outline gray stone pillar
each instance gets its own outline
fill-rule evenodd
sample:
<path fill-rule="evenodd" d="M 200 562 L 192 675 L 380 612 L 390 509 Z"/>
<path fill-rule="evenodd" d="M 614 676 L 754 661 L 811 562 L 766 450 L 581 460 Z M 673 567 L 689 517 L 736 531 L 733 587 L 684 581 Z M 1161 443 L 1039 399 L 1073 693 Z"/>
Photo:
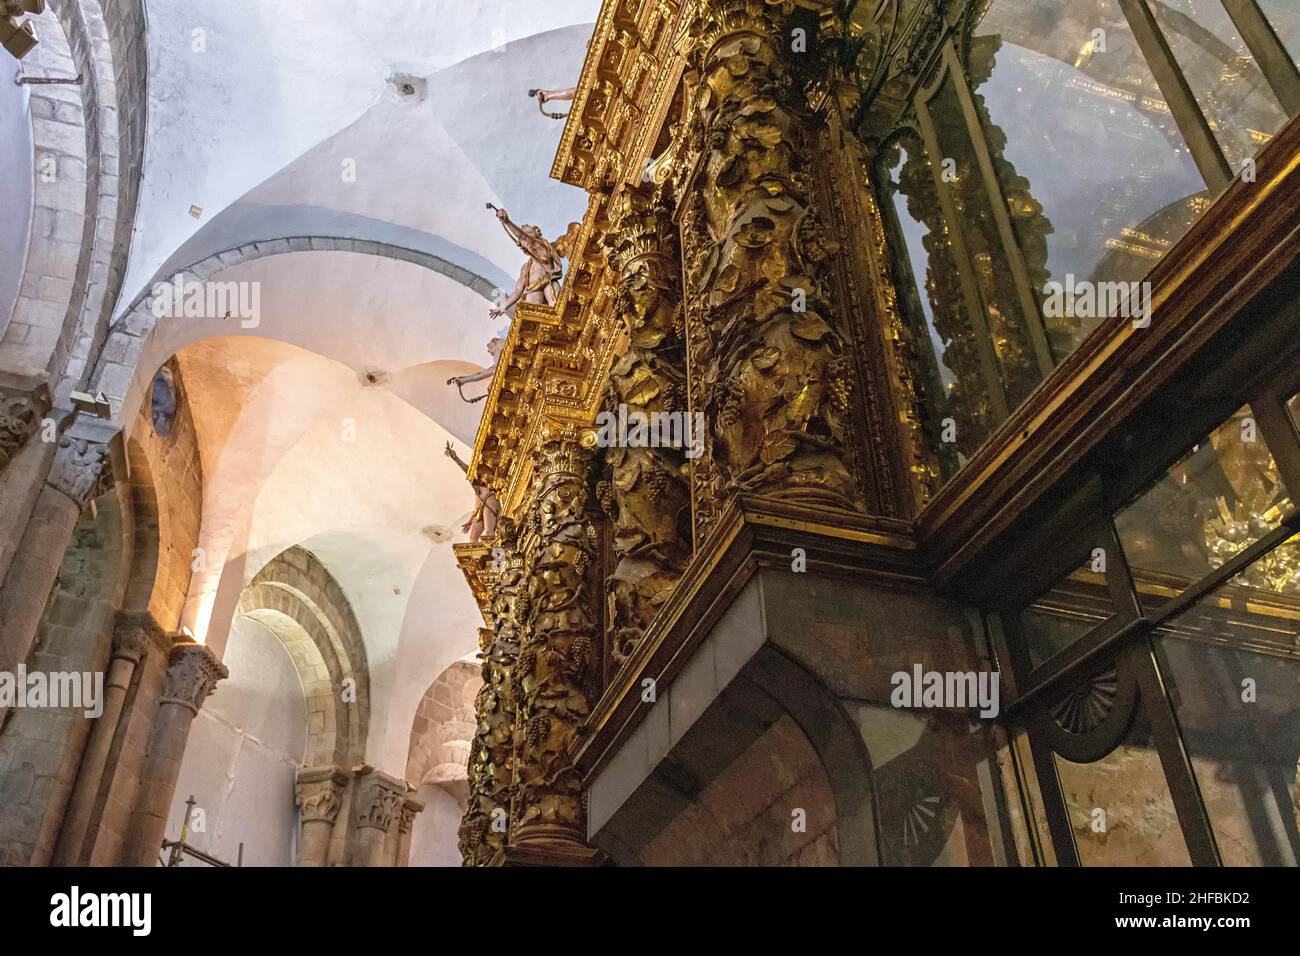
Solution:
<path fill-rule="evenodd" d="M 296 785 L 296 803 L 301 809 L 301 833 L 298 865 L 304 867 L 322 867 L 326 865 L 335 822 L 342 804 L 342 799 L 349 777 L 337 766 L 322 767 L 302 768 L 298 771 Z"/>
<path fill-rule="evenodd" d="M 83 846 L 125 701 L 136 666 L 149 647 L 163 640 L 162 630 L 149 613 L 145 612 L 117 612 L 102 713 L 94 723 L 74 784 L 72 796 L 64 819 L 54 857 L 54 864 L 61 866 L 81 865 Z"/>
<path fill-rule="evenodd" d="M 220 680 L 228 676 L 228 670 L 205 644 L 178 641 L 171 650 L 165 684 L 153 730 L 136 806 L 132 814 L 125 860 L 127 865 L 144 866 L 156 865 L 165 835 L 168 818 L 191 725 L 201 706 Z"/>
<path fill-rule="evenodd" d="M 381 867 L 390 865 L 391 855 L 385 852 L 388 834 L 406 797 L 407 788 L 404 782 L 367 768 L 362 769 L 356 782 L 354 802 L 354 819 L 356 830 L 356 844 L 351 865 L 358 866 Z"/>
<path fill-rule="evenodd" d="M 0 671 L 13 672 L 28 657 L 78 519 L 86 504 L 103 492 L 111 481 L 108 444 L 119 431 L 112 423 L 79 416 L 61 439 L 49 474 L 39 494 L 9 572 L 0 591 Z M 0 726 L 6 713 L 0 708 Z"/>

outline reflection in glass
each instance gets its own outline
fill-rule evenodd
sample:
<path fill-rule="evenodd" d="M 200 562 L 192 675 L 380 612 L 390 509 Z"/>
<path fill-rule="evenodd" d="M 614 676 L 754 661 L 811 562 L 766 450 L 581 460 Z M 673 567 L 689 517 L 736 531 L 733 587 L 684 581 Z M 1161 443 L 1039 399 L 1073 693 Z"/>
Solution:
<path fill-rule="evenodd" d="M 1190 866 L 1190 857 L 1157 751 L 1140 712 L 1122 743 L 1104 759 L 1090 764 L 1075 764 L 1056 754 L 1055 764 L 1081 863 L 1086 866 Z"/>
<path fill-rule="evenodd" d="M 1106 580 L 1107 556 L 1105 549 L 1095 547 L 1072 574 L 1059 582 L 1019 613 L 1019 629 L 1030 658 L 1031 665 L 1037 667 L 1075 643 L 1114 613 L 1114 606 Z"/>
<path fill-rule="evenodd" d="M 925 431 L 945 479 L 951 477 L 988 435 L 993 424 L 987 393 L 978 371 L 978 359 L 972 330 L 965 318 L 961 289 L 931 170 L 918 137 L 907 134 L 882 151 L 888 204 L 903 242 L 901 248 L 895 248 L 899 305 L 913 326 L 918 385 L 922 391 Z M 954 417 L 954 440 L 944 441 L 944 419 Z"/>
<path fill-rule="evenodd" d="M 1232 169 L 1238 172 L 1286 123 L 1287 117 L 1223 6 L 1221 0 L 1163 0 L 1152 5 L 1154 15 L 1195 97 Z"/>
<path fill-rule="evenodd" d="M 1039 322 L 1037 315 L 1026 318 L 1000 235 L 990 194 L 979 169 L 977 156 L 953 81 L 948 78 L 930 103 L 930 112 L 945 162 L 953 163 L 951 195 L 957 220 L 970 258 L 998 368 L 997 372 L 1008 409 L 1017 407 L 1032 392 L 1044 373 L 1035 356 L 1032 323 Z"/>
<path fill-rule="evenodd" d="M 975 31 L 970 54 L 972 82 L 981 101 L 986 135 L 999 157 L 995 162 L 1038 293 L 1046 282 L 1138 282 L 1209 205 L 1203 181 L 1116 0 L 994 0 Z M 1104 316 L 1048 321 L 1054 357 L 1061 360 Z"/>
<path fill-rule="evenodd" d="M 1242 408 L 1116 518 L 1116 524 L 1144 609 L 1155 608 L 1223 564 L 1277 526 L 1293 506 L 1274 461 L 1247 406 Z"/>
<path fill-rule="evenodd" d="M 1269 23 L 1297 64 L 1300 65 L 1300 5 L 1294 0 L 1258 0 L 1258 4 Z"/>
<path fill-rule="evenodd" d="M 1156 653 L 1175 710 L 1181 734 L 1225 865 L 1296 865 L 1300 844 L 1295 824 L 1300 792 L 1297 786 L 1297 761 L 1300 757 L 1300 591 L 1294 588 L 1281 596 L 1272 588 L 1254 587 L 1273 576 L 1269 570 L 1251 568 L 1157 631 Z M 1300 551 L 1293 543 L 1284 550 L 1299 581 L 1300 566 L 1293 561 Z"/>

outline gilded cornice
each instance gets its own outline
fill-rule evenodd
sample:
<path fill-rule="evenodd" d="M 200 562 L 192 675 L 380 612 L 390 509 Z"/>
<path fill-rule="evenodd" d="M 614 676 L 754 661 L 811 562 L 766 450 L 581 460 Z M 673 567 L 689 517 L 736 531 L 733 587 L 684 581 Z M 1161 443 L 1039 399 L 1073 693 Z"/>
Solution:
<path fill-rule="evenodd" d="M 486 543 L 475 544 L 459 543 L 453 545 L 453 553 L 469 585 L 474 598 L 479 607 L 485 623 L 491 628 L 492 623 L 491 610 L 491 588 L 496 576 L 492 569 L 492 555 L 491 546 Z"/>
<path fill-rule="evenodd" d="M 551 175 L 590 192 L 589 204 L 571 254 L 563 289 L 555 306 L 519 305 L 489 391 L 470 463 L 470 479 L 493 486 L 502 502 L 502 515 L 515 516 L 526 501 L 532 478 L 532 455 L 544 426 L 584 428 L 594 422 L 622 334 L 612 316 L 613 279 L 600 241 L 607 229 L 613 205 L 630 182 L 639 182 L 659 140 L 680 83 L 684 34 L 679 25 L 685 9 L 677 0 L 606 0 L 602 7 Z M 668 175 L 666 156 L 652 169 L 656 180 Z"/>

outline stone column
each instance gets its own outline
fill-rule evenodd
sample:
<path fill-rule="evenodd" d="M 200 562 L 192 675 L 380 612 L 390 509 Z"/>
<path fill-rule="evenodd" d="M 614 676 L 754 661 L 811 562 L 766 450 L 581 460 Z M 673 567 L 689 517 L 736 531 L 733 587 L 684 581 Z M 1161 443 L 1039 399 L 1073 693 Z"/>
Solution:
<path fill-rule="evenodd" d="M 398 823 L 399 837 L 396 858 L 393 865 L 397 867 L 409 867 L 409 860 L 411 840 L 411 833 L 415 817 L 425 806 L 409 796 L 403 802 L 400 810 Z"/>
<path fill-rule="evenodd" d="M 357 838 L 352 861 L 353 866 L 383 867 L 389 864 L 389 855 L 385 851 L 387 837 L 407 796 L 406 783 L 365 767 L 357 780 L 354 801 L 354 820 Z"/>
<path fill-rule="evenodd" d="M 839 249 L 817 197 L 818 127 L 826 121 L 815 112 L 813 99 L 826 90 L 830 69 L 817 52 L 791 53 L 791 29 L 797 26 L 813 34 L 815 51 L 832 48 L 838 25 L 828 1 L 818 5 L 823 17 L 794 21 L 795 10 L 812 6 L 803 0 L 703 0 L 691 25 L 688 61 L 694 83 L 682 170 L 699 169 L 699 174 L 681 182 L 680 210 L 692 407 L 705 413 L 709 435 L 708 456 L 694 465 L 697 536 L 715 521 L 733 495 L 742 494 L 847 511 L 861 510 L 861 497 L 851 470 L 854 375 L 834 292 Z"/>
<path fill-rule="evenodd" d="M 597 590 L 593 585 L 597 535 L 589 510 L 592 503 L 590 487 L 591 456 L 575 431 L 551 429 L 544 433 L 536 457 L 536 486 L 532 514 L 537 543 L 529 559 L 527 584 L 530 607 L 512 683 L 518 704 L 514 789 L 508 845 L 500 862 L 575 864 L 590 862 L 594 855 L 586 845 L 586 818 L 581 779 L 570 758 L 570 745 L 590 709 L 588 696 L 596 641 Z"/>
<path fill-rule="evenodd" d="M 295 796 L 297 805 L 301 808 L 301 835 L 298 865 L 304 867 L 322 867 L 326 865 L 335 821 L 341 806 L 343 793 L 348 781 L 347 776 L 339 766 L 302 768 L 298 771 Z"/>
<path fill-rule="evenodd" d="M 523 555 L 519 552 L 517 529 L 509 519 L 502 520 L 488 567 L 497 566 L 491 582 L 493 630 L 479 629 L 483 684 L 475 699 L 477 726 L 468 761 L 469 792 L 467 809 L 459 831 L 459 846 L 464 866 L 487 865 L 501 848 L 506 840 L 513 789 L 516 707 L 513 677 L 527 599 Z"/>
<path fill-rule="evenodd" d="M 28 657 L 78 519 L 87 503 L 104 492 L 111 481 L 108 443 L 119 430 L 111 423 L 79 417 L 61 439 L 49 476 L 41 490 L 14 561 L 0 591 L 0 671 L 14 672 Z M 6 713 L 0 708 L 0 726 Z"/>
<path fill-rule="evenodd" d="M 619 199 L 613 214 L 614 224 L 602 243 L 619 278 L 613 308 L 626 333 L 628 346 L 611 367 L 605 421 L 669 421 L 678 446 L 636 447 L 614 435 L 598 433 L 598 441 L 605 449 L 608 480 L 601 482 L 599 499 L 614 523 L 613 548 L 617 564 L 608 584 L 611 665 L 616 669 L 635 651 L 645 631 L 672 592 L 691 555 L 691 511 L 688 457 L 699 458 L 706 431 L 690 412 L 686 381 L 683 316 L 680 307 L 680 263 L 671 206 L 662 186 L 654 191 L 628 190 Z"/>
<path fill-rule="evenodd" d="M 137 665 L 149 646 L 163 640 L 162 630 L 148 612 L 117 612 L 102 714 L 94 723 L 78 772 L 69 806 L 65 815 L 54 859 L 55 866 L 78 865 L 82 857 L 83 844 L 99 792 L 109 754 L 116 734 L 124 703 Z"/>
<path fill-rule="evenodd" d="M 171 650 L 165 684 L 153 730 L 136 807 L 132 814 L 126 855 L 127 865 L 151 866 L 156 864 L 165 835 L 168 818 L 191 725 L 201 706 L 220 680 L 228 676 L 228 670 L 205 645 L 186 641 L 176 643 Z"/>

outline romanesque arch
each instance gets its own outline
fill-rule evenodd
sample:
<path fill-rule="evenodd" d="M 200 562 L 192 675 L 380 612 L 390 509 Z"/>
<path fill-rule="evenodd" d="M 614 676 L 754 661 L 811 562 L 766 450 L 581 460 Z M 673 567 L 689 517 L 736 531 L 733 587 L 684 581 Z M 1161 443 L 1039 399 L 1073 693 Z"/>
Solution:
<path fill-rule="evenodd" d="M 324 565 L 307 550 L 293 546 L 267 564 L 244 591 L 236 613 L 259 621 L 277 636 L 293 660 L 300 677 L 308 705 L 309 729 L 304 761 L 305 767 L 332 765 L 346 769 L 363 761 L 369 722 L 369 673 L 361 632 L 349 602 Z"/>

